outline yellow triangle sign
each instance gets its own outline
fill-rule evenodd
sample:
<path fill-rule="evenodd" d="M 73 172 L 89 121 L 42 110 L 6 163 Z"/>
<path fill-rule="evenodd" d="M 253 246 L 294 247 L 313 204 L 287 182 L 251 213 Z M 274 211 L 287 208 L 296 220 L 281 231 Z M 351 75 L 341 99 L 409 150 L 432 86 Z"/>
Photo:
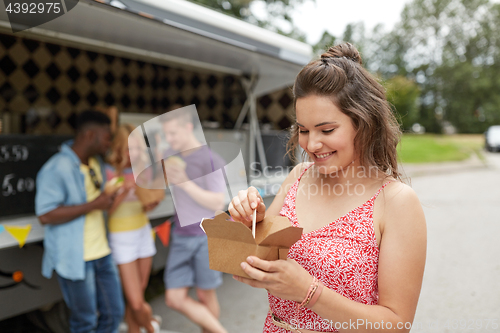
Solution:
<path fill-rule="evenodd" d="M 15 226 L 8 226 L 4 225 L 6 231 L 10 234 L 18 241 L 19 245 L 21 249 L 24 245 L 31 229 L 31 224 L 30 224 L 23 227 Z"/>

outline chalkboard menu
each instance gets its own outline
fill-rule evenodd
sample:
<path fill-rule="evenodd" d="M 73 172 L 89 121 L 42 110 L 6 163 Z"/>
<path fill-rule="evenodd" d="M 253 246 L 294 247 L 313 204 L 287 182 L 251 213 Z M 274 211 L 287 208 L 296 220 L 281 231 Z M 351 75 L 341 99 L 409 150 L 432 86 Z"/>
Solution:
<path fill-rule="evenodd" d="M 8 216 L 34 214 L 34 202 L 36 187 L 36 176 L 41 167 L 49 158 L 60 150 L 61 143 L 71 138 L 71 136 L 64 136 L 22 135 L 0 135 L 0 219 Z"/>

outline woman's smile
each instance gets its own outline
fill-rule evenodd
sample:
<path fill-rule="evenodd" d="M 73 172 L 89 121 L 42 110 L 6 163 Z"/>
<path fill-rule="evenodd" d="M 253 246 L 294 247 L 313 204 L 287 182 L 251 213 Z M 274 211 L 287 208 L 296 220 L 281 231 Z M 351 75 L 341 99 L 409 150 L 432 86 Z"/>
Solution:
<path fill-rule="evenodd" d="M 313 154 L 315 158 L 313 159 L 317 162 L 321 162 L 325 161 L 331 157 L 337 151 L 330 151 L 332 152 L 322 153 L 321 154 L 313 153 Z"/>

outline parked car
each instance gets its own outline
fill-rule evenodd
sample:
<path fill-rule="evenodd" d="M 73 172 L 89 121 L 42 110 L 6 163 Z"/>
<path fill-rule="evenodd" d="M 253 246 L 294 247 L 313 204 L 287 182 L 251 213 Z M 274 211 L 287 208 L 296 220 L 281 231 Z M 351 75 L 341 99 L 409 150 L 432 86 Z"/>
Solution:
<path fill-rule="evenodd" d="M 497 125 L 489 127 L 485 133 L 485 147 L 487 151 L 500 151 L 500 125 Z"/>

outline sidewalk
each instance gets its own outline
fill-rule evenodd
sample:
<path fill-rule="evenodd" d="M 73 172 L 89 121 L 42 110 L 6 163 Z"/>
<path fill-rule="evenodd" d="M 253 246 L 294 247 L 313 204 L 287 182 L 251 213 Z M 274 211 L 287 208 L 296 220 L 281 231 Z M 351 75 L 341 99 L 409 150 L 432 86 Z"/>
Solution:
<path fill-rule="evenodd" d="M 220 320 L 222 324 L 228 332 L 249 333 L 261 332 L 263 327 L 264 321 L 268 311 L 268 305 L 267 292 L 262 289 L 256 289 L 232 279 L 232 275 L 224 274 L 223 278 L 224 280 L 223 284 L 217 291 L 221 312 Z M 200 328 L 191 322 L 184 316 L 168 308 L 165 304 L 164 295 L 160 295 L 150 302 L 154 313 L 161 316 L 163 320 L 162 325 L 162 333 L 186 333 L 201 332 Z M 190 296 L 195 297 L 194 291 L 190 290 Z"/>
<path fill-rule="evenodd" d="M 119 333 L 127 333 L 127 326 L 126 324 L 122 322 L 120 325 L 119 329 Z M 179 333 L 177 332 L 169 331 L 161 329 L 160 332 L 161 333 Z M 142 328 L 142 331 L 140 332 L 145 332 Z"/>

